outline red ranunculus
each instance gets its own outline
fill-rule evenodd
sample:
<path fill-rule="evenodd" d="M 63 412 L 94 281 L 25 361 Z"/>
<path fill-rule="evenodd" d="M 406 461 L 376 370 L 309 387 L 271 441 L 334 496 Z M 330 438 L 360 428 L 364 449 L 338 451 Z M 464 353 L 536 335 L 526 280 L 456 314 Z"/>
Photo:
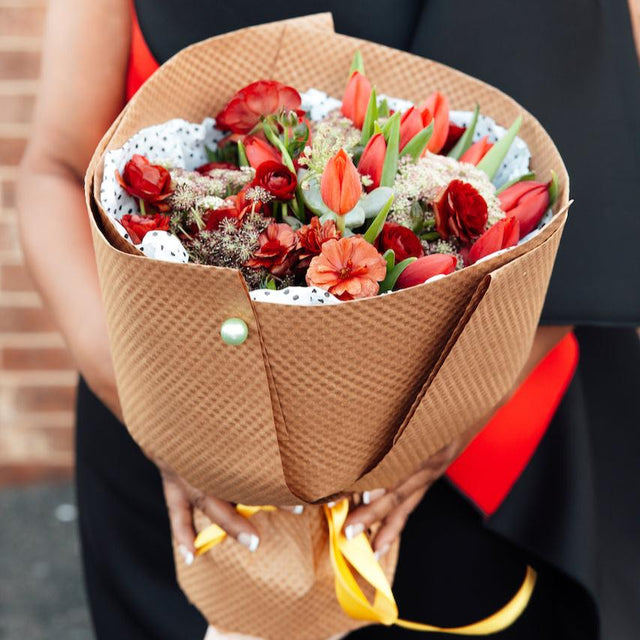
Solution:
<path fill-rule="evenodd" d="M 518 218 L 512 216 L 508 216 L 500 220 L 483 234 L 472 246 L 465 261 L 468 265 L 472 265 L 480 259 L 489 255 L 499 250 L 514 246 L 518 243 L 520 235 Z"/>
<path fill-rule="evenodd" d="M 343 115 L 352 121 L 355 127 L 362 129 L 372 88 L 370 81 L 362 74 L 358 71 L 354 71 L 351 75 L 347 84 L 343 98 L 341 110 Z"/>
<path fill-rule="evenodd" d="M 171 176 L 165 168 L 159 165 L 152 165 L 145 156 L 135 154 L 126 164 L 122 177 L 116 170 L 116 178 L 124 189 L 131 195 L 159 208 L 165 208 L 161 203 L 171 195 Z"/>
<path fill-rule="evenodd" d="M 390 249 L 394 251 L 396 264 L 410 257 L 419 258 L 423 256 L 424 252 L 421 242 L 417 235 L 410 229 L 400 224 L 392 222 L 385 222 L 383 229 L 378 237 L 377 242 L 378 249 L 383 253 Z"/>
<path fill-rule="evenodd" d="M 256 169 L 263 163 L 267 161 L 273 161 L 281 164 L 282 158 L 281 153 L 273 146 L 261 138 L 252 135 L 245 138 L 244 145 L 247 158 L 251 166 Z"/>
<path fill-rule="evenodd" d="M 384 137 L 383 133 L 378 133 L 370 138 L 362 153 L 358 163 L 358 172 L 363 176 L 368 176 L 372 183 L 366 187 L 367 191 L 377 188 L 380 184 L 387 146 Z"/>
<path fill-rule="evenodd" d="M 297 242 L 296 234 L 288 224 L 280 223 L 271 223 L 259 237 L 259 248 L 247 262 L 245 266 L 256 268 L 266 268 L 274 275 L 280 277 L 290 272 L 295 257 L 294 252 Z"/>
<path fill-rule="evenodd" d="M 266 161 L 258 166 L 255 177 L 252 185 L 261 187 L 267 191 L 278 200 L 290 200 L 294 197 L 297 184 L 296 175 L 281 163 L 272 161 Z"/>
<path fill-rule="evenodd" d="M 127 231 L 131 239 L 135 244 L 139 244 L 147 233 L 151 231 L 160 230 L 169 231 L 170 219 L 168 215 L 158 214 L 147 215 L 143 216 L 135 214 L 124 214 L 121 219 L 120 222 Z"/>
<path fill-rule="evenodd" d="M 296 89 L 276 81 L 268 80 L 260 80 L 245 87 L 236 93 L 216 117 L 216 124 L 220 129 L 245 134 L 251 131 L 260 121 L 261 117 L 278 113 L 281 109 L 299 112 L 301 97 Z"/>
<path fill-rule="evenodd" d="M 523 237 L 535 229 L 550 205 L 549 190 L 549 183 L 544 183 L 533 181 L 522 181 L 509 187 L 499 194 L 502 209 L 510 216 L 515 216 L 520 224 L 520 237 Z"/>
<path fill-rule="evenodd" d="M 238 170 L 239 168 L 235 165 L 230 163 L 222 162 L 210 162 L 200 166 L 195 169 L 198 173 L 205 175 L 212 171 L 217 169 L 232 170 Z"/>
<path fill-rule="evenodd" d="M 486 201 L 472 185 L 459 180 L 452 180 L 434 204 L 436 229 L 443 239 L 448 239 L 450 235 L 454 235 L 464 244 L 469 244 L 471 240 L 481 235 L 487 222 L 488 216 L 488 210 Z"/>
<path fill-rule="evenodd" d="M 299 263 L 297 268 L 307 268 L 312 257 L 321 254 L 322 245 L 329 240 L 334 239 L 339 239 L 341 235 L 337 228 L 335 221 L 330 219 L 321 224 L 318 216 L 313 216 L 310 223 L 297 230 L 297 234 L 298 242 L 297 246 Z"/>
<path fill-rule="evenodd" d="M 432 254 L 420 258 L 414 262 L 408 265 L 400 275 L 395 285 L 394 289 L 404 289 L 421 284 L 430 278 L 436 275 L 446 275 L 452 273 L 455 269 L 457 264 L 457 260 L 455 256 L 443 254 Z"/>

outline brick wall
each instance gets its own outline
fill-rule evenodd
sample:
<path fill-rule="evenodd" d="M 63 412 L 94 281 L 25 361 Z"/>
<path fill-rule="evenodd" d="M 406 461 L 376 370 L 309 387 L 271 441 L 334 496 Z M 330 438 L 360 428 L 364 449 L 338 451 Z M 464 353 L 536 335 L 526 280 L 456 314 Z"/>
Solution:
<path fill-rule="evenodd" d="M 46 4 L 46 0 L 0 0 L 0 484 L 70 475 L 72 463 L 72 435 L 75 374 L 61 338 L 54 328 L 25 270 L 17 236 L 17 217 L 15 207 L 15 179 L 19 162 L 28 137 L 40 65 L 41 42 Z"/>

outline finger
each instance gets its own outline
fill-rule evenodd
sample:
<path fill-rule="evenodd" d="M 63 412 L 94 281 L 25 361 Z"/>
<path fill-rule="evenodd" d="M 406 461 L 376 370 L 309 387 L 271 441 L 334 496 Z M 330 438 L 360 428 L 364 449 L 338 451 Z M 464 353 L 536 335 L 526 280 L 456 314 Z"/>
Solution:
<path fill-rule="evenodd" d="M 291 506 L 282 506 L 278 509 L 283 510 L 291 513 L 295 515 L 301 515 L 304 511 L 304 505 L 295 505 Z"/>
<path fill-rule="evenodd" d="M 362 504 L 366 505 L 370 504 L 381 497 L 386 493 L 386 489 L 374 489 L 369 491 L 364 491 L 362 494 Z"/>
<path fill-rule="evenodd" d="M 378 557 L 382 557 L 389 549 L 394 540 L 399 536 L 403 529 L 409 516 L 421 501 L 429 487 L 423 487 L 412 494 L 387 517 L 378 531 L 373 541 L 372 546 Z"/>
<path fill-rule="evenodd" d="M 248 549 L 253 552 L 257 550 L 260 540 L 258 532 L 254 525 L 246 518 L 239 514 L 231 503 L 197 492 L 192 498 L 193 505 L 204 513 L 211 521 L 223 529 L 226 533 Z"/>
<path fill-rule="evenodd" d="M 193 525 L 192 508 L 188 493 L 180 482 L 171 476 L 163 474 L 162 479 L 166 504 L 168 510 L 172 534 L 178 545 L 178 549 L 188 567 L 193 563 L 195 550 L 194 545 L 195 533 Z"/>

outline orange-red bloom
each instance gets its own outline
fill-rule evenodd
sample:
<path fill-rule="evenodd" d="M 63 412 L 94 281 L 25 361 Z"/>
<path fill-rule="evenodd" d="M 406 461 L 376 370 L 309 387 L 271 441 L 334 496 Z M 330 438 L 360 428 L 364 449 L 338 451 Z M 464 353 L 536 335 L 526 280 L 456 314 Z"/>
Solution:
<path fill-rule="evenodd" d="M 388 250 L 394 250 L 395 262 L 398 263 L 410 257 L 418 258 L 423 256 L 424 252 L 421 242 L 417 235 L 409 228 L 397 223 L 391 222 L 385 222 L 382 231 L 377 239 L 377 246 L 382 254 Z"/>
<path fill-rule="evenodd" d="M 282 157 L 279 151 L 274 147 L 264 140 L 256 136 L 251 135 L 244 138 L 244 145 L 247 158 L 251 166 L 256 169 L 263 163 L 269 161 L 280 163 L 282 162 Z"/>
<path fill-rule="evenodd" d="M 354 71 L 350 77 L 345 91 L 341 110 L 343 115 L 351 120 L 356 127 L 361 129 L 363 125 L 372 88 L 369 80 L 358 71 Z"/>
<path fill-rule="evenodd" d="M 271 223 L 259 237 L 259 247 L 251 259 L 247 261 L 246 266 L 256 268 L 262 267 L 268 269 L 274 276 L 283 276 L 290 271 L 294 257 L 293 252 L 296 246 L 297 240 L 295 233 L 288 224 L 280 223 Z"/>
<path fill-rule="evenodd" d="M 120 184 L 129 194 L 155 206 L 159 212 L 170 209 L 164 202 L 171 194 L 171 177 L 168 171 L 162 165 L 152 165 L 144 155 L 134 154 L 126 164 L 122 176 L 116 170 L 116 178 Z"/>
<path fill-rule="evenodd" d="M 519 239 L 520 235 L 518 218 L 512 216 L 508 216 L 500 220 L 488 230 L 474 243 L 469 252 L 466 261 L 467 265 L 472 265 L 480 259 L 500 250 L 516 245 Z"/>
<path fill-rule="evenodd" d="M 478 237 L 483 231 L 488 219 L 488 209 L 486 201 L 472 185 L 459 180 L 452 180 L 434 205 L 436 229 L 443 239 L 448 239 L 449 235 L 453 235 L 466 245 L 474 238 Z"/>
<path fill-rule="evenodd" d="M 332 211 L 339 215 L 343 215 L 354 209 L 362 194 L 362 187 L 359 174 L 349 155 L 341 148 L 335 156 L 329 160 L 321 177 L 321 195 L 324 202 Z"/>
<path fill-rule="evenodd" d="M 374 296 L 379 292 L 379 282 L 385 278 L 386 272 L 386 262 L 374 247 L 361 236 L 343 237 L 339 240 L 332 239 L 323 244 L 321 253 L 312 259 L 306 277 L 307 284 L 311 286 L 317 286 L 328 291 L 343 301 Z"/>
<path fill-rule="evenodd" d="M 459 160 L 470 164 L 477 165 L 487 152 L 492 148 L 493 144 L 488 141 L 488 136 L 484 136 L 469 147 L 462 155 Z"/>
<path fill-rule="evenodd" d="M 216 117 L 216 125 L 223 130 L 228 130 L 234 133 L 249 133 L 260 121 L 261 117 L 278 113 L 281 109 L 298 111 L 301 103 L 301 97 L 296 89 L 276 81 L 268 80 L 260 80 L 245 87 L 236 93 Z"/>
<path fill-rule="evenodd" d="M 363 176 L 368 176 L 372 183 L 366 187 L 367 191 L 377 188 L 380 184 L 387 146 L 383 133 L 378 133 L 370 138 L 361 155 L 358 165 L 358 172 Z"/>
<path fill-rule="evenodd" d="M 446 96 L 437 91 L 429 96 L 422 105 L 421 109 L 428 109 L 433 116 L 434 120 L 434 131 L 426 148 L 433 153 L 438 153 L 442 148 L 446 142 L 449 130 L 449 102 Z"/>
<path fill-rule="evenodd" d="M 420 110 L 413 106 L 403 113 L 400 123 L 400 140 L 399 147 L 401 152 L 408 142 L 431 122 L 432 118 L 432 112 L 426 107 Z"/>
<path fill-rule="evenodd" d="M 508 216 L 515 216 L 520 224 L 520 237 L 527 235 L 536 227 L 549 207 L 549 183 L 544 183 L 532 181 L 521 181 L 504 190 L 499 196 L 501 207 Z"/>
<path fill-rule="evenodd" d="M 170 216 L 161 214 L 155 214 L 143 216 L 135 214 L 124 214 L 121 219 L 120 222 L 129 234 L 132 242 L 136 244 L 140 243 L 148 232 L 158 230 L 164 230 L 168 231 L 170 227 Z"/>
<path fill-rule="evenodd" d="M 406 267 L 399 277 L 394 288 L 397 289 L 403 289 L 422 284 L 430 278 L 436 275 L 446 275 L 454 271 L 457 264 L 457 260 L 455 256 L 443 254 L 432 254 L 420 258 Z"/>
<path fill-rule="evenodd" d="M 324 243 L 332 239 L 340 239 L 340 234 L 334 220 L 327 220 L 321 224 L 318 216 L 313 216 L 310 223 L 297 230 L 298 244 L 297 246 L 299 253 L 298 257 L 299 261 L 298 268 L 307 268 L 310 261 L 313 257 L 320 254 Z"/>

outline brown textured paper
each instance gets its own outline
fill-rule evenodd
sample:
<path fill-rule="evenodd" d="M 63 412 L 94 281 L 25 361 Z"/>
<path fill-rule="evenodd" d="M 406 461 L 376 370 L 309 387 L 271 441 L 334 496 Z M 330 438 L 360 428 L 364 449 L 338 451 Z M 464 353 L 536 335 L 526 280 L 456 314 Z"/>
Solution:
<path fill-rule="evenodd" d="M 444 65 L 369 42 L 334 34 L 328 13 L 235 31 L 188 47 L 163 65 L 138 91 L 100 143 L 87 174 L 86 191 L 121 403 L 128 429 L 139 444 L 200 489 L 227 500 L 257 505 L 319 502 L 342 492 L 389 486 L 411 473 L 422 461 L 475 424 L 477 429 L 511 387 L 529 354 L 568 209 L 568 175 L 555 145 L 536 119 L 501 91 Z M 417 102 L 436 88 L 447 94 L 454 109 L 471 110 L 475 105 L 506 127 L 521 113 L 524 118 L 520 133 L 532 152 L 531 168 L 544 178 L 554 169 L 561 185 L 553 219 L 536 237 L 515 249 L 431 283 L 383 296 L 325 307 L 298 307 L 252 302 L 238 271 L 194 264 L 176 264 L 147 259 L 119 236 L 97 202 L 104 150 L 118 148 L 139 129 L 177 117 L 197 122 L 216 113 L 240 87 L 262 78 L 272 78 L 304 90 L 315 87 L 337 97 L 343 93 L 351 57 L 357 48 L 363 52 L 368 76 L 381 92 Z M 359 624 L 342 615 L 335 599 L 321 509 L 312 506 L 302 518 L 278 512 L 253 516 L 262 532 L 262 545 L 255 557 L 229 540 L 184 571 L 178 562 L 181 585 L 214 625 L 267 638 L 321 639 Z M 222 322 L 231 316 L 245 319 L 250 337 L 240 346 L 224 345 L 219 334 Z"/>

